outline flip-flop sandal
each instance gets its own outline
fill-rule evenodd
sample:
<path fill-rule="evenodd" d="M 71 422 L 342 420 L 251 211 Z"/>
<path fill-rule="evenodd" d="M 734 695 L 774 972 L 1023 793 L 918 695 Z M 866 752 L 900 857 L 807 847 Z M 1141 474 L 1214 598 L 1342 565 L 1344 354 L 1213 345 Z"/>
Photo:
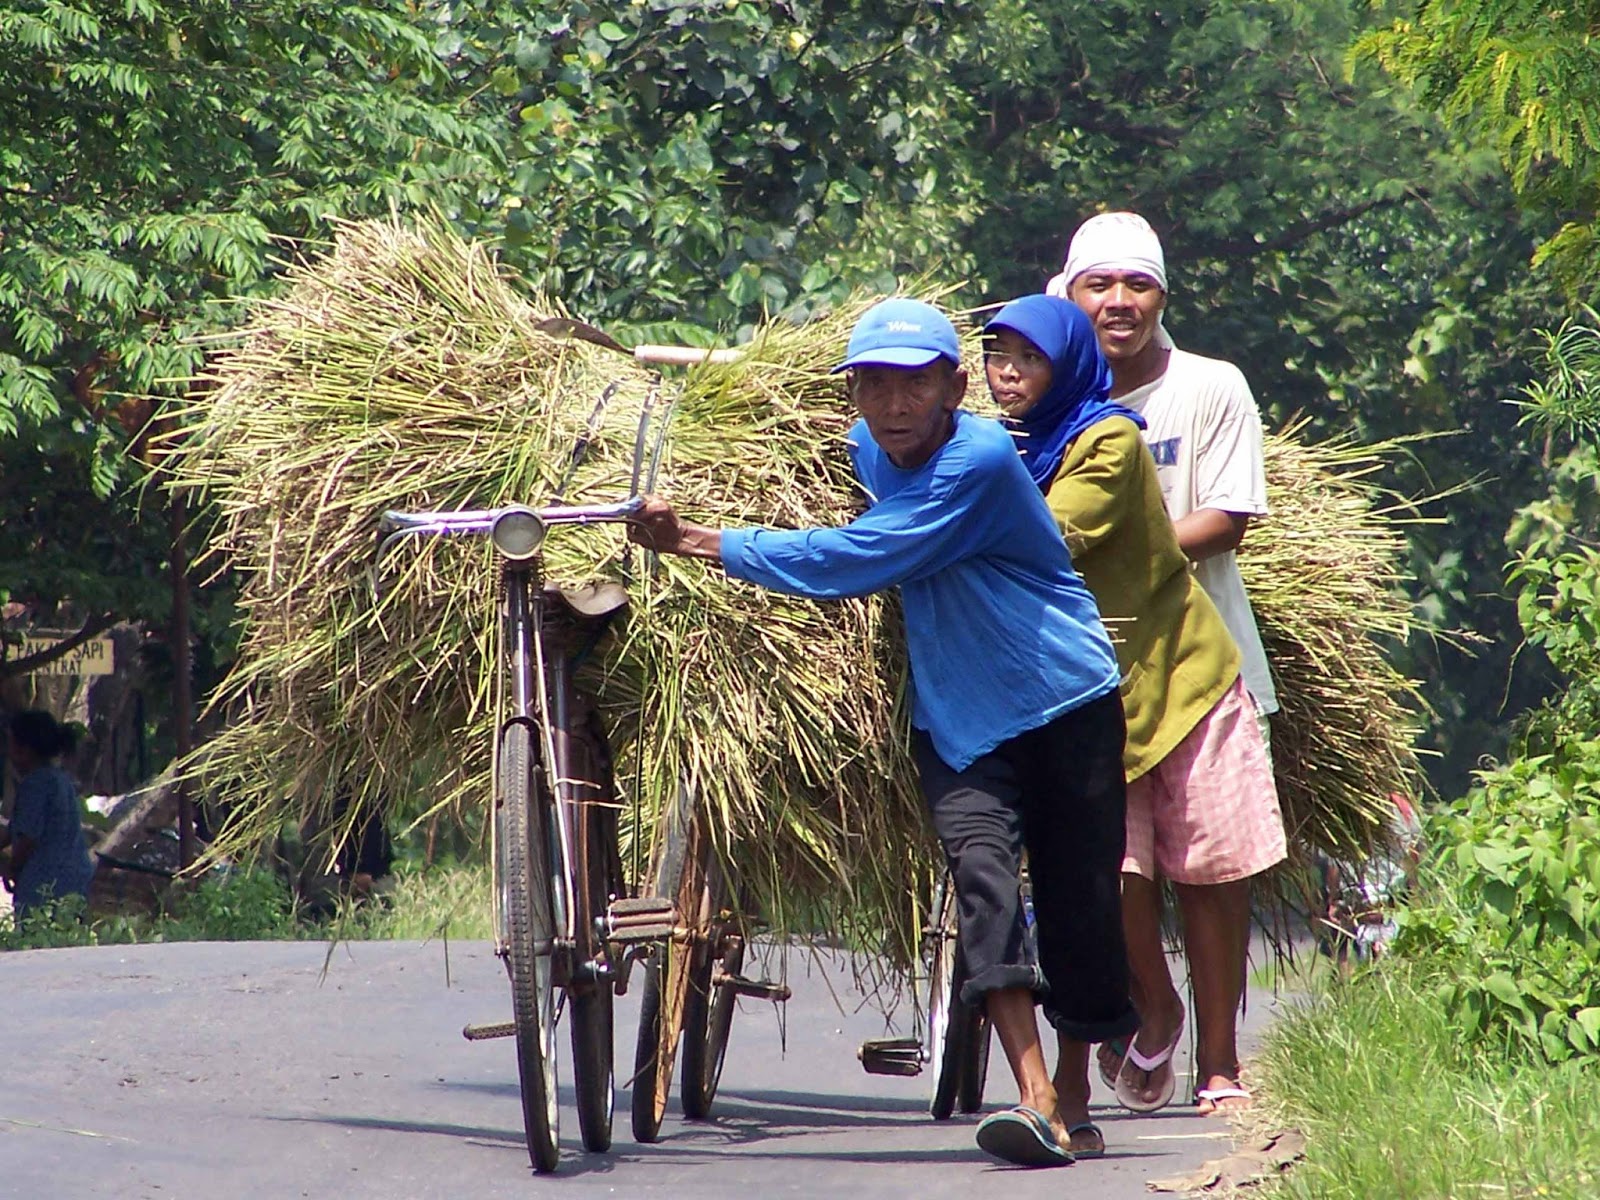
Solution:
<path fill-rule="evenodd" d="M 1025 1167 L 1045 1167 L 1067 1165 L 1074 1161 L 1074 1155 L 1060 1146 L 1051 1130 L 1048 1118 L 1035 1110 L 1022 1105 L 990 1115 L 979 1124 L 976 1135 L 977 1145 L 987 1153 L 1006 1162 Z"/>
<path fill-rule="evenodd" d="M 1069 1126 L 1067 1131 L 1070 1136 L 1079 1133 L 1091 1133 L 1099 1140 L 1100 1144 L 1097 1148 L 1082 1149 L 1074 1148 L 1071 1152 L 1076 1159 L 1091 1159 L 1104 1157 L 1106 1153 L 1104 1136 L 1102 1130 L 1093 1122 L 1086 1121 Z"/>
<path fill-rule="evenodd" d="M 1126 1060 L 1128 1048 L 1134 1035 L 1130 1035 L 1125 1038 L 1121 1037 L 1110 1039 L 1103 1045 L 1109 1048 L 1115 1057 L 1116 1063 L 1115 1068 L 1108 1068 L 1106 1060 L 1097 1053 L 1097 1062 L 1100 1075 L 1106 1086 L 1115 1089 L 1122 1065 Z"/>
<path fill-rule="evenodd" d="M 1149 1113 L 1157 1111 L 1171 1102 L 1176 1086 L 1175 1071 L 1169 1069 L 1153 1101 L 1143 1099 L 1128 1077 L 1127 1069 L 1130 1065 L 1148 1074 L 1171 1062 L 1183 1032 L 1183 1021 L 1181 1018 L 1169 1044 L 1154 1055 L 1148 1057 L 1138 1050 L 1137 1046 L 1130 1042 L 1128 1053 L 1115 1085 L 1117 1099 L 1125 1108 L 1137 1113 Z"/>
<path fill-rule="evenodd" d="M 1204 1101 L 1212 1104 L 1211 1112 L 1203 1115 L 1215 1115 L 1232 1110 L 1222 1108 L 1220 1102 L 1230 1099 L 1240 1099 L 1253 1102 L 1253 1096 L 1249 1091 L 1239 1086 L 1226 1086 L 1218 1088 L 1206 1088 L 1196 1089 L 1194 1095 L 1196 1106 Z"/>

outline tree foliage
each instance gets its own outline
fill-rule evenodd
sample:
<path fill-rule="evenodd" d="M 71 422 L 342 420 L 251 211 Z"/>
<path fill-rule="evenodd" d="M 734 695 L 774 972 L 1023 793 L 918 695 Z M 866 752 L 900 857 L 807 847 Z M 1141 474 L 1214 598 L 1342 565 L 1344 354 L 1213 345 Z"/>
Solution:
<path fill-rule="evenodd" d="M 476 187 L 497 165 L 497 144 L 453 86 L 424 23 L 403 2 L 309 6 L 262 0 L 244 6 L 212 0 L 181 4 L 144 0 L 14 0 L 0 9 L 0 336 L 0 597 L 128 618 L 163 619 L 170 597 L 165 561 L 171 533 L 164 504 L 140 491 L 142 468 L 128 466 L 161 396 L 182 388 L 204 351 L 200 339 L 230 322 L 232 298 L 268 287 L 276 272 L 274 239 L 318 237 L 326 216 L 380 210 Z M 227 615 L 201 612 L 202 632 L 225 628 Z"/>
<path fill-rule="evenodd" d="M 271 238 L 315 234 L 321 218 L 428 195 L 429 184 L 486 171 L 493 143 L 465 118 L 429 41 L 402 3 L 308 6 L 264 0 L 245 6 L 214 0 L 177 4 L 146 0 L 24 0 L 0 6 L 0 115 L 7 132 L 0 154 L 5 236 L 0 243 L 0 434 L 56 418 L 69 406 L 96 416 L 105 394 L 153 394 L 188 376 L 200 351 L 190 339 L 225 321 L 214 303 L 251 290 L 272 273 Z"/>
<path fill-rule="evenodd" d="M 1517 190 L 1540 208 L 1564 219 L 1558 231 L 1540 246 L 1536 261 L 1548 263 L 1557 277 L 1575 294 L 1592 294 L 1600 261 L 1600 240 L 1594 227 L 1600 195 L 1600 73 L 1595 67 L 1600 50 L 1600 4 L 1578 0 L 1422 0 L 1411 15 L 1358 40 L 1353 54 L 1378 62 L 1396 78 L 1417 89 L 1425 102 L 1497 152 Z"/>
<path fill-rule="evenodd" d="M 150 412 L 139 400 L 188 375 L 207 335 L 232 319 L 227 299 L 274 286 L 274 238 L 320 238 L 326 218 L 425 204 L 494 243 L 526 281 L 627 338 L 730 340 L 763 312 L 808 316 L 852 287 L 933 275 L 974 305 L 1036 288 L 1058 267 L 1071 229 L 1096 210 L 1135 207 L 1164 234 L 1174 287 L 1169 323 L 1182 344 L 1240 362 L 1272 418 L 1308 411 L 1321 425 L 1379 438 L 1431 428 L 1469 431 L 1446 448 L 1421 447 L 1405 487 L 1426 492 L 1490 472 L 1499 483 L 1414 540 L 1419 606 L 1441 623 L 1483 629 L 1492 652 L 1476 660 L 1422 646 L 1410 668 L 1430 680 L 1441 721 L 1464 724 L 1463 744 L 1494 749 L 1493 715 L 1517 625 L 1499 590 L 1512 498 L 1539 488 L 1544 465 L 1521 452 L 1517 412 L 1497 402 L 1527 381 L 1513 348 L 1551 305 L 1524 276 L 1543 218 L 1520 211 L 1492 156 L 1465 149 L 1378 71 L 1340 73 L 1350 43 L 1396 10 L 1358 0 L 1182 0 L 1153 9 L 1135 0 L 475 0 L 377 0 L 333 6 L 143 0 L 0 0 L 0 416 L 0 473 L 54 490 L 49 517 L 12 522 L 18 491 L 0 498 L 0 589 L 41 601 L 88 594 L 98 565 L 128 613 L 158 613 L 152 574 L 85 542 L 72 514 L 106 503 L 103 522 L 150 558 L 159 542 L 121 470 L 129 438 Z"/>
<path fill-rule="evenodd" d="M 1593 444 L 1594 393 L 1600 386 L 1600 339 L 1591 313 L 1545 334 L 1541 378 L 1525 389 L 1524 422 L 1552 439 L 1580 439 L 1560 461 L 1547 498 L 1522 509 L 1508 539 L 1518 554 L 1510 576 L 1527 642 L 1547 655 L 1568 686 L 1522 719 L 1511 762 L 1483 772 L 1471 792 L 1437 816 L 1428 835 L 1438 849 L 1423 898 L 1406 913 L 1398 951 L 1430 959 L 1439 973 L 1438 998 L 1469 1040 L 1553 1061 L 1600 1056 L 1600 932 L 1600 848 L 1600 742 L 1593 737 L 1600 711 L 1600 468 Z"/>
<path fill-rule="evenodd" d="M 976 263 L 963 242 L 975 187 L 963 132 L 973 108 L 950 74 L 950 63 L 987 28 L 981 7 L 970 0 L 799 0 L 783 4 L 665 0 L 571 5 L 546 2 L 483 5 L 441 44 L 507 113 L 509 170 L 482 216 L 482 230 L 503 236 L 507 258 L 536 286 L 598 319 L 702 338 L 707 330 L 733 331 L 766 311 L 809 312 L 867 280 L 892 290 L 896 270 L 937 271 L 956 281 L 972 273 Z"/>

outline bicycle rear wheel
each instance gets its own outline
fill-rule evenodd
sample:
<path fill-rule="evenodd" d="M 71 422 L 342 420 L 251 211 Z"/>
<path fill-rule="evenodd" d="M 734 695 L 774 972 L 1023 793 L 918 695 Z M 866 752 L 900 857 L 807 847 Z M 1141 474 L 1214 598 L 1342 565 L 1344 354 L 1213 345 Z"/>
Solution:
<path fill-rule="evenodd" d="M 954 880 L 945 871 L 935 886 L 928 928 L 928 980 L 926 1053 L 933 1080 L 928 1111 L 935 1120 L 948 1120 L 961 1101 L 962 1111 L 975 1111 L 980 1105 L 987 1064 L 988 1024 L 980 1011 L 962 1001 L 960 994 L 968 974 L 960 947 Z M 981 1052 L 982 1065 L 976 1061 Z"/>
<path fill-rule="evenodd" d="M 690 982 L 684 1024 L 680 1096 L 687 1119 L 708 1119 L 720 1081 L 738 996 L 731 987 L 715 985 L 714 978 L 719 974 L 736 977 L 741 973 L 745 952 L 744 940 L 736 929 L 727 929 L 720 921 L 727 886 L 722 872 L 714 868 L 707 873 L 716 885 L 708 889 L 710 917 L 717 925 L 705 943 L 697 947 L 695 969 Z"/>
<path fill-rule="evenodd" d="M 649 1143 L 657 1140 L 670 1095 L 672 1076 L 696 964 L 697 937 L 674 937 L 663 943 L 648 966 L 642 998 L 631 1100 L 632 1130 L 637 1141 Z M 692 933 L 704 932 L 709 918 L 706 876 L 706 848 L 695 813 L 693 793 L 683 788 L 671 817 L 652 878 L 655 894 L 673 897 L 683 926 Z"/>
<path fill-rule="evenodd" d="M 535 794 L 530 730 L 524 724 L 511 724 L 504 731 L 498 768 L 496 807 L 498 869 L 512 998 L 526 1143 L 533 1168 L 543 1174 L 555 1170 L 559 1158 L 557 1085 L 554 1037 L 555 1014 L 553 978 L 554 927 L 545 798 Z"/>
<path fill-rule="evenodd" d="M 570 983 L 567 989 L 568 1016 L 574 1063 L 574 1087 L 583 1147 L 592 1152 L 604 1152 L 611 1147 L 614 1110 L 614 995 L 610 979 Z M 614 810 L 588 803 L 579 809 L 584 814 L 575 847 L 575 878 L 584 892 L 577 916 L 580 935 L 575 960 L 585 964 L 602 960 L 605 954 L 597 939 L 584 933 L 593 930 L 593 920 L 605 914 L 615 880 L 612 868 L 615 843 Z M 562 743 L 569 757 L 560 774 L 568 780 L 589 780 L 601 785 L 601 795 L 595 798 L 610 801 L 609 772 L 604 769 L 604 759 L 583 741 L 571 740 Z"/>
<path fill-rule="evenodd" d="M 965 1057 L 966 1061 L 961 1076 L 956 1102 L 957 1111 L 968 1115 L 982 1110 L 991 1045 L 991 1025 L 984 1011 L 963 1005 L 971 1015 L 970 1023 L 971 1035 Z"/>

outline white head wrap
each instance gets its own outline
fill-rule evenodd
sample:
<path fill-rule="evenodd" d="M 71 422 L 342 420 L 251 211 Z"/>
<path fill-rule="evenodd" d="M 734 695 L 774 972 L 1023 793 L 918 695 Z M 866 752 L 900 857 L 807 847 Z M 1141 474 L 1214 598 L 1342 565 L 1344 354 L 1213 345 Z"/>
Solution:
<path fill-rule="evenodd" d="M 1131 212 L 1108 212 L 1091 217 L 1082 224 L 1072 237 L 1063 271 L 1048 282 L 1046 290 L 1049 295 L 1067 298 L 1071 282 L 1083 273 L 1093 270 L 1135 271 L 1154 278 L 1163 292 L 1168 291 L 1164 255 L 1158 235 L 1144 218 Z"/>

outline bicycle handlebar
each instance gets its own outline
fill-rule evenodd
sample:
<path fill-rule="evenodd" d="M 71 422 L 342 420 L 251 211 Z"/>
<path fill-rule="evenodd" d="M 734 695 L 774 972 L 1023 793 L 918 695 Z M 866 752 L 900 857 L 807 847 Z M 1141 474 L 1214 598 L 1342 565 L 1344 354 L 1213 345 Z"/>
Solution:
<path fill-rule="evenodd" d="M 383 514 L 379 522 L 380 542 L 374 557 L 380 558 L 392 543 L 404 536 L 412 534 L 440 535 L 489 533 L 498 519 L 507 513 L 526 512 L 536 516 L 543 525 L 585 525 L 625 521 L 643 507 L 644 497 L 635 496 L 624 501 L 605 504 L 552 506 L 540 509 L 517 505 L 491 510 L 424 511 L 414 512 L 390 511 Z"/>

